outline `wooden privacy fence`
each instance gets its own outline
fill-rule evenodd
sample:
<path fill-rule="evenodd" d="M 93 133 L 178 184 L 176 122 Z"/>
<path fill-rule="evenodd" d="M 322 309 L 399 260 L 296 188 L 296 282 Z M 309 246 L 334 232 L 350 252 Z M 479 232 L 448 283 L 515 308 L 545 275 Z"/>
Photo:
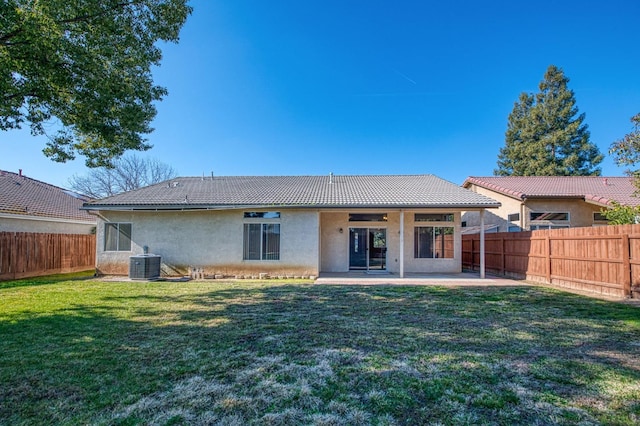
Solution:
<path fill-rule="evenodd" d="M 487 271 L 502 275 L 536 281 L 613 296 L 629 296 L 640 282 L 640 225 L 619 225 L 598 227 L 545 230 L 526 232 L 485 234 L 485 267 Z M 480 235 L 463 235 L 463 268 L 479 270 L 480 252 Z"/>
<path fill-rule="evenodd" d="M 0 232 L 0 280 L 7 280 L 46 275 L 53 274 L 75 272 L 95 268 L 96 250 L 95 235 L 34 233 L 14 232 Z"/>

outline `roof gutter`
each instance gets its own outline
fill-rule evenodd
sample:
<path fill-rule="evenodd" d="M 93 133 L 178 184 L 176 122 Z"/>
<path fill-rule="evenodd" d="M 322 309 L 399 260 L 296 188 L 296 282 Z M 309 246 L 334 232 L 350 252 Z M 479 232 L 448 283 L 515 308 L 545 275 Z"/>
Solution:
<path fill-rule="evenodd" d="M 0 213 L 0 218 L 13 219 L 25 220 L 40 221 L 61 223 L 65 223 L 85 225 L 95 225 L 95 222 L 87 220 L 75 219 L 64 218 L 48 216 L 31 215 L 21 214 Z"/>
<path fill-rule="evenodd" d="M 400 205 L 386 204 L 368 205 L 356 204 L 346 205 L 334 204 L 312 205 L 276 205 L 272 204 L 248 205 L 200 206 L 170 205 L 155 206 L 153 205 L 124 205 L 120 206 L 108 205 L 85 205 L 80 209 L 90 211 L 144 211 L 151 212 L 174 211 L 213 211 L 228 210 L 280 208 L 281 209 L 408 209 L 460 209 L 469 210 L 499 208 L 502 204 L 496 203 L 494 204 L 469 204 L 459 205 L 445 204 L 423 205 Z"/>
<path fill-rule="evenodd" d="M 523 194 L 522 197 L 523 200 L 540 199 L 585 199 L 585 195 L 531 195 Z"/>

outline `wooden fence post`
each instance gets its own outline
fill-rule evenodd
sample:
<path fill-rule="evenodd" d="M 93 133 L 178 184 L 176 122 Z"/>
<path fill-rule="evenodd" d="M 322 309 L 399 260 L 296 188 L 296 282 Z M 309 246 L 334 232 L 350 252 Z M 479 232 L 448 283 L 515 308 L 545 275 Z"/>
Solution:
<path fill-rule="evenodd" d="M 14 232 L 11 239 L 10 246 L 11 266 L 10 266 L 12 274 L 12 279 L 16 279 L 17 269 L 17 261 L 19 256 L 17 255 L 18 251 L 18 243 L 17 234 L 18 233 Z"/>
<path fill-rule="evenodd" d="M 501 263 L 500 272 L 503 277 L 505 274 L 506 265 L 506 261 L 505 257 L 506 257 L 505 249 L 505 245 L 506 239 L 504 235 L 501 235 L 500 240 L 500 248 L 501 252 L 500 253 L 501 259 Z"/>
<path fill-rule="evenodd" d="M 475 258 L 474 247 L 475 235 L 473 235 L 471 239 L 471 270 L 474 271 L 475 269 Z"/>
<path fill-rule="evenodd" d="M 631 255 L 630 250 L 629 235 L 625 233 L 621 235 L 622 247 L 621 252 L 622 256 L 623 268 L 623 280 L 622 284 L 623 288 L 623 293 L 625 297 L 629 297 L 631 294 L 631 268 L 630 261 Z"/>
<path fill-rule="evenodd" d="M 546 275 L 546 279 L 547 283 L 551 284 L 551 239 L 548 233 L 545 237 L 545 251 Z"/>

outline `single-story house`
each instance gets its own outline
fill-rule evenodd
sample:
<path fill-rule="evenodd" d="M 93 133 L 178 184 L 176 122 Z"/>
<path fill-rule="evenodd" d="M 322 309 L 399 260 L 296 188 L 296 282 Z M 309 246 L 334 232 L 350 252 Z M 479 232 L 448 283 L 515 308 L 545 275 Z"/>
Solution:
<path fill-rule="evenodd" d="M 468 190 L 432 175 L 330 176 L 183 177 L 87 203 L 82 207 L 98 217 L 97 236 L 97 271 L 106 274 L 127 274 L 131 256 L 148 252 L 161 256 L 162 272 L 166 275 L 187 273 L 190 267 L 203 268 L 205 274 L 230 276 L 267 274 L 274 275 L 316 276 L 324 272 L 384 271 L 402 276 L 406 273 L 456 273 L 461 271 L 461 212 L 499 208 L 500 203 L 486 196 Z"/>
<path fill-rule="evenodd" d="M 68 234 L 91 234 L 95 232 L 96 226 L 96 217 L 81 209 L 84 203 L 91 200 L 89 198 L 61 188 L 23 175 L 21 170 L 17 173 L 0 170 L 0 232 L 22 232 Z"/>
<path fill-rule="evenodd" d="M 497 232 L 513 232 L 546 229 L 596 226 L 607 225 L 607 220 L 602 214 L 602 210 L 612 206 L 612 202 L 633 206 L 640 205 L 640 198 L 633 196 L 636 190 L 631 177 L 562 176 L 515 176 L 503 177 L 494 176 L 490 177 L 468 177 L 462 186 L 467 189 L 494 199 L 501 203 L 501 207 L 486 215 L 484 219 L 485 231 L 490 230 Z M 479 229 L 480 218 L 477 212 L 470 211 L 464 213 L 462 217 L 463 225 L 468 229 Z"/>

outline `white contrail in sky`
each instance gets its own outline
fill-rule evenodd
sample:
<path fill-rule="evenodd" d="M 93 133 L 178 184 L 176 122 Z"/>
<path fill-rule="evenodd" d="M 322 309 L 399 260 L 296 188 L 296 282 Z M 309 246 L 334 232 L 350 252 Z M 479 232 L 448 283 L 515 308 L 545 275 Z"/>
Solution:
<path fill-rule="evenodd" d="M 400 76 L 410 82 L 415 85 L 417 85 L 416 81 L 410 78 L 406 75 L 394 68 L 392 68 L 393 71 Z"/>

